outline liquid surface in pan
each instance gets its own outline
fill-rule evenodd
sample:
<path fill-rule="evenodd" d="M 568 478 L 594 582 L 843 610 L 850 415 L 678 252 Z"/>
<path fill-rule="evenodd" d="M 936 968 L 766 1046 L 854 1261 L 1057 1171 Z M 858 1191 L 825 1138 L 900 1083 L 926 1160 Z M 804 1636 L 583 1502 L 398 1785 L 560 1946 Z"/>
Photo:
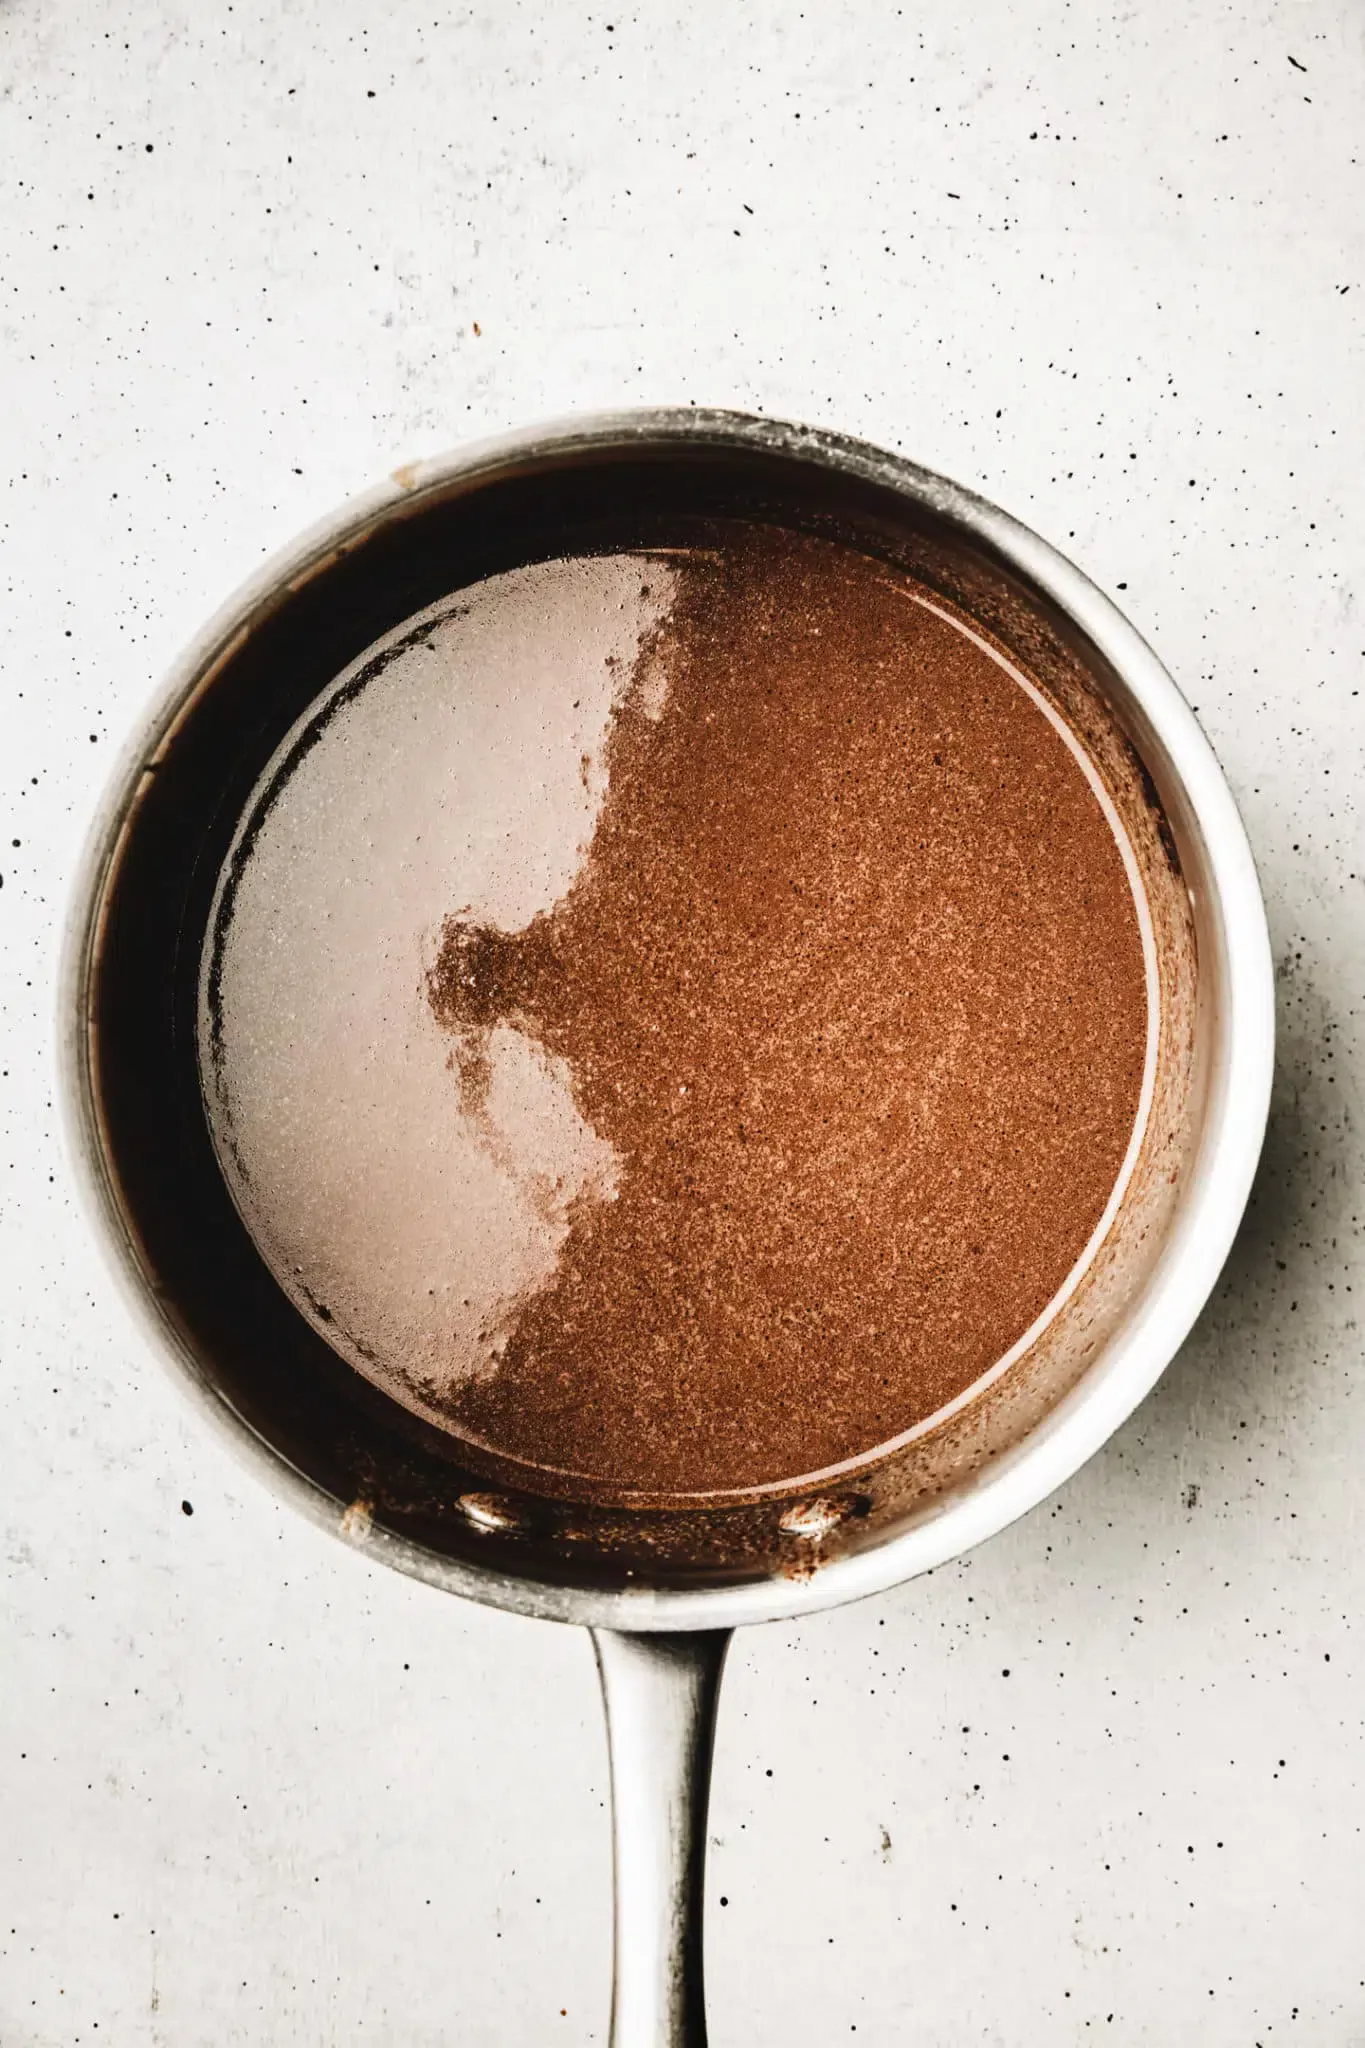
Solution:
<path fill-rule="evenodd" d="M 905 574 L 841 545 L 740 525 L 705 547 L 560 560 L 496 576 L 407 622 L 358 661 L 297 725 L 260 780 L 222 876 L 201 980 L 200 1066 L 214 1141 L 233 1197 L 262 1254 L 299 1309 L 361 1374 L 525 1484 L 568 1495 L 670 1499 L 751 1491 L 850 1468 L 966 1397 L 1022 1349 L 1102 1238 L 1139 1136 L 1156 1003 L 1145 908 L 1117 815 L 1081 745 L 1024 675 Z"/>

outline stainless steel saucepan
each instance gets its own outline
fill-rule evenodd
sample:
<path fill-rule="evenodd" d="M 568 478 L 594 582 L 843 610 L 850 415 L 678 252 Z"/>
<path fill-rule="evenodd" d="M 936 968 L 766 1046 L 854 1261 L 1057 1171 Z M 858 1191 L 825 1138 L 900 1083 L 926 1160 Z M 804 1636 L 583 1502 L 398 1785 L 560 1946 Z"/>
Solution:
<path fill-rule="evenodd" d="M 716 1699 L 730 1630 L 874 1594 L 969 1549 L 1063 1483 L 1127 1417 L 1174 1355 L 1211 1290 L 1241 1217 L 1264 1133 L 1273 1053 L 1272 971 L 1262 902 L 1244 830 L 1212 752 L 1174 683 L 1136 631 L 1081 572 L 1028 529 L 963 488 L 855 440 L 739 415 L 676 409 L 587 418 L 504 438 L 403 470 L 253 577 L 184 657 L 132 743 L 93 834 L 69 929 L 61 1015 L 68 1130 L 96 1231 L 154 1343 L 267 1484 L 321 1523 L 396 1568 L 464 1597 L 593 1630 L 607 1710 L 613 1787 L 616 1910 L 613 2048 L 700 2048 L 705 2039 L 701 1936 L 705 1816 Z M 1064 1307 L 995 1386 L 844 1485 L 668 1511 L 538 1499 L 361 1380 L 300 1317 L 275 1283 L 232 1206 L 211 1147 L 195 1062 L 195 991 L 204 932 L 222 859 L 262 765 L 305 706 L 365 648 L 430 602 L 493 572 L 589 548 L 669 545 L 731 517 L 841 536 L 911 570 L 1025 668 L 1084 737 L 1128 830 L 1152 918 L 1149 944 L 1159 990 L 1142 1145 L 1107 1237 Z"/>

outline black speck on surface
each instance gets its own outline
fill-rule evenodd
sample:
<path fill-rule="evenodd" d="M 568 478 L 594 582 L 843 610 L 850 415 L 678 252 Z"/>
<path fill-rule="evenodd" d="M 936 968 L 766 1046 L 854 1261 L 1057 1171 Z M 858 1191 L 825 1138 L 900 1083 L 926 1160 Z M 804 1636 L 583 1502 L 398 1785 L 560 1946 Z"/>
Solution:
<path fill-rule="evenodd" d="M 181 1503 L 181 1510 L 183 1515 L 187 1516 L 192 1516 L 193 1512 L 193 1507 L 191 1502 L 184 1498 Z"/>

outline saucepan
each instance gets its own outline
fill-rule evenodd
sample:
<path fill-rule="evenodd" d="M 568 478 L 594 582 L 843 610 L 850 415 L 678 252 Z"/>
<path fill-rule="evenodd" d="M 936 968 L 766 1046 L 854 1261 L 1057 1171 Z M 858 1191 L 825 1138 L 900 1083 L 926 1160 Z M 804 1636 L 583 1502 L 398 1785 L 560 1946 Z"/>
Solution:
<path fill-rule="evenodd" d="M 1061 1485 L 1123 1422 L 1173 1356 L 1213 1287 L 1245 1206 L 1265 1127 L 1273 1056 L 1272 972 L 1263 905 L 1245 832 L 1213 753 L 1174 683 L 1132 625 L 1072 563 L 1006 513 L 940 476 L 854 440 L 769 420 L 689 409 L 618 413 L 520 433 L 407 468 L 314 531 L 239 591 L 184 657 L 131 743 L 94 829 L 69 928 L 61 1010 L 66 1121 L 94 1227 L 146 1330 L 208 1415 L 277 1493 L 374 1558 L 465 1598 L 593 1630 L 607 1710 L 614 1810 L 615 1960 L 611 2038 L 616 2048 L 700 2048 L 705 2039 L 701 1936 L 706 1804 L 718 1686 L 732 1628 L 799 1615 L 890 1588 L 986 1539 Z M 262 767 L 304 708 L 367 647 L 427 605 L 492 573 L 584 550 L 681 545 L 709 522 L 737 518 L 839 537 L 910 570 L 1028 672 L 1084 741 L 1126 826 L 1147 904 L 1157 989 L 1139 1148 L 1105 1237 L 1066 1301 L 993 1384 L 859 1471 L 815 1489 L 670 1508 L 541 1498 L 363 1380 L 291 1305 L 258 1252 L 232 1203 L 214 1153 L 196 1066 L 196 993 L 204 939 L 222 861 Z"/>

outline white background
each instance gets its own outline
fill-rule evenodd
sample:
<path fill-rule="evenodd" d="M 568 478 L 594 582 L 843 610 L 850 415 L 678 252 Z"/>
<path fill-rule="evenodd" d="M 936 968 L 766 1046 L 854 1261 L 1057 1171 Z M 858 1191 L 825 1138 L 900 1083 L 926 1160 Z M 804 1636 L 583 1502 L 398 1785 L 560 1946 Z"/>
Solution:
<path fill-rule="evenodd" d="M 123 1320 L 74 1210 L 50 1102 L 54 948 L 75 851 L 114 751 L 177 648 L 268 549 L 401 460 L 545 415 L 635 401 L 730 404 L 814 420 L 893 445 L 986 491 L 1116 589 L 1198 707 L 1243 806 L 1269 894 L 1283 1042 L 1271 1138 L 1251 1218 L 1214 1304 L 1154 1398 L 1065 1494 L 961 1564 L 858 1608 L 740 1638 L 722 1707 L 708 1921 L 713 2048 L 813 2043 L 1338 2045 L 1365 2042 L 1365 1545 L 1365 1390 L 1361 1390 L 1362 652 L 1365 17 L 1355 0 L 1185 0 L 1141 7 L 1046 0 L 619 8 L 400 0 L 0 0 L 0 825 L 3 1666 L 0 1670 L 0 2041 L 8 2048 L 357 2044 L 539 2048 L 605 2041 L 609 1933 L 604 1741 L 586 1639 L 458 1604 L 386 1573 L 293 1519 L 230 1463 Z"/>

